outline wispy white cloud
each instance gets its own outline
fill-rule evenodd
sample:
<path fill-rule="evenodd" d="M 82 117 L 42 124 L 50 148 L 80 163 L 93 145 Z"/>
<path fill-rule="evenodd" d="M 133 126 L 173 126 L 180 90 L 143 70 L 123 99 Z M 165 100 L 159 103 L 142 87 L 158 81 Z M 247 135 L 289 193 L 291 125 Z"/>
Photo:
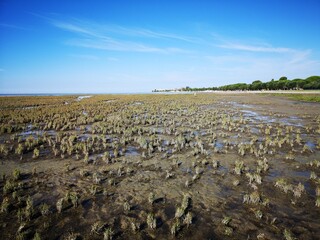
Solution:
<path fill-rule="evenodd" d="M 64 43 L 71 46 L 106 51 L 147 53 L 181 55 L 185 53 L 187 57 L 178 64 L 183 67 L 178 71 L 172 71 L 171 67 L 167 67 L 167 71 L 161 75 L 165 79 L 176 82 L 182 82 L 186 79 L 197 79 L 196 81 L 203 79 L 209 82 L 213 79 L 224 79 L 235 82 L 254 79 L 269 80 L 283 75 L 292 76 L 302 76 L 298 73 L 311 74 L 315 74 L 315 69 L 320 69 L 320 65 L 319 61 L 312 60 L 312 50 L 306 49 L 297 49 L 290 47 L 271 44 L 262 39 L 238 39 L 208 32 L 203 32 L 190 35 L 178 34 L 175 32 L 168 32 L 144 28 L 123 26 L 112 24 L 103 24 L 86 20 L 74 18 L 67 18 L 60 15 L 56 15 L 52 18 L 43 18 L 57 29 L 68 32 L 69 37 L 65 39 Z M 193 66 L 195 70 L 191 72 L 183 72 L 187 66 Z M 94 57 L 85 55 L 77 57 L 93 60 L 98 59 Z M 118 59 L 108 58 L 107 61 L 118 61 Z M 143 78 L 144 74 L 136 78 Z M 154 70 L 158 69 L 155 65 Z M 138 73 L 127 74 L 133 75 Z M 152 78 L 157 77 L 152 75 Z"/>
<path fill-rule="evenodd" d="M 133 42 L 125 41 L 119 41 L 111 39 L 112 40 L 98 39 L 90 39 L 86 38 L 88 39 L 74 39 L 66 41 L 66 44 L 74 46 L 88 48 L 104 50 L 113 51 L 120 51 L 135 52 L 156 53 L 166 53 L 167 51 L 166 49 L 162 48 L 151 47 L 143 44 Z"/>
<path fill-rule="evenodd" d="M 300 51 L 296 50 L 278 54 L 268 55 L 255 52 L 247 52 L 241 51 L 236 53 L 230 54 L 215 55 L 205 56 L 209 63 L 208 63 L 206 71 L 214 72 L 215 76 L 222 76 L 228 83 L 236 83 L 240 81 L 249 82 L 258 79 L 264 81 L 268 81 L 273 78 L 276 79 L 284 75 L 289 78 L 306 77 L 317 74 L 318 70 L 316 69 L 320 69 L 320 62 L 311 59 L 311 50 Z"/>
<path fill-rule="evenodd" d="M 115 25 L 109 25 L 106 30 L 112 30 L 112 31 L 126 35 L 136 36 L 141 37 L 154 38 L 167 39 L 171 39 L 192 43 L 197 43 L 201 42 L 201 39 L 194 37 L 187 36 L 170 33 L 158 32 L 143 28 L 126 28 L 121 26 Z"/>
<path fill-rule="evenodd" d="M 261 52 L 278 53 L 284 53 L 295 52 L 295 50 L 293 49 L 282 47 L 265 46 L 251 45 L 247 45 L 232 43 L 229 43 L 225 44 L 217 45 L 218 47 L 227 49 L 238 50 L 254 52 Z"/>
<path fill-rule="evenodd" d="M 65 31 L 66 31 L 77 34 L 81 36 L 99 39 L 106 39 L 112 41 L 112 38 L 107 36 L 107 34 L 99 31 L 100 30 L 96 30 L 94 26 L 92 26 L 85 24 L 79 24 L 71 22 L 61 21 L 54 20 L 50 20 L 50 23 L 54 26 Z"/>
<path fill-rule="evenodd" d="M 156 42 L 153 46 L 142 42 L 140 38 L 153 38 L 173 40 L 188 42 L 196 42 L 198 39 L 180 35 L 153 31 L 148 29 L 138 28 L 129 28 L 117 25 L 113 25 L 107 24 L 105 25 L 78 19 L 65 20 L 47 19 L 54 27 L 76 34 L 77 38 L 69 39 L 65 41 L 69 45 L 87 48 L 99 49 L 103 50 L 114 51 L 144 52 L 145 53 L 164 53 L 168 54 L 173 53 L 178 53 L 183 54 L 190 53 L 190 51 L 176 46 L 157 46 Z"/>
<path fill-rule="evenodd" d="M 76 18 L 71 19 L 60 20 L 52 19 L 49 21 L 55 26 L 63 29 L 81 33 L 85 33 L 93 36 L 104 37 L 107 35 L 114 34 L 134 37 L 147 38 L 172 39 L 192 43 L 197 43 L 203 41 L 199 38 L 193 37 L 180 34 L 170 33 L 166 32 L 156 31 L 150 29 L 134 27 L 129 28 L 124 26 L 113 24 L 101 24 L 96 22 L 88 21 Z"/>
<path fill-rule="evenodd" d="M 231 82 L 234 77 L 234 83 L 239 81 L 239 79 L 244 79 L 251 80 L 255 79 L 268 80 L 285 75 L 292 78 L 299 77 L 305 77 L 316 74 L 320 68 L 320 61 L 312 59 L 312 49 L 305 49 L 291 48 L 283 46 L 274 46 L 260 39 L 256 40 L 231 39 L 227 37 L 217 34 L 211 34 L 214 40 L 213 45 L 220 49 L 219 53 L 217 54 L 206 55 L 205 57 L 211 64 L 211 69 L 219 75 L 222 75 Z"/>
<path fill-rule="evenodd" d="M 244 41 L 243 39 L 236 39 L 224 36 L 220 34 L 216 33 L 211 33 L 210 36 L 212 36 L 215 42 L 215 46 L 222 49 L 226 49 L 244 51 L 250 52 L 265 53 L 292 53 L 298 51 L 296 50 L 291 48 L 283 47 L 273 46 L 270 44 L 261 39 L 257 39 Z"/>
<path fill-rule="evenodd" d="M 245 43 L 247 44 L 240 43 L 236 40 L 231 40 L 219 34 L 210 34 L 207 37 L 203 38 L 179 34 L 156 31 L 144 28 L 128 27 L 112 24 L 102 24 L 95 22 L 74 18 L 64 18 L 62 20 L 46 18 L 52 25 L 60 29 L 76 34 L 79 38 L 66 40 L 67 44 L 82 47 L 114 51 L 127 51 L 153 53 L 180 53 L 182 54 L 195 53 L 194 46 L 190 45 L 188 50 L 181 48 L 179 43 L 187 43 L 195 45 L 204 46 L 211 48 L 230 49 L 228 50 L 243 51 L 261 53 L 298 53 L 301 51 L 285 47 L 276 47 L 266 43 Z M 161 46 L 149 39 L 157 39 L 166 40 L 164 48 L 162 43 Z M 217 42 L 212 45 L 212 40 L 210 40 L 210 36 Z M 151 41 L 153 45 L 144 44 Z M 178 46 L 168 46 L 170 43 Z M 147 38 L 147 42 L 143 40 Z"/>
<path fill-rule="evenodd" d="M 88 35 L 97 36 L 93 32 L 83 27 L 79 26 L 76 25 L 71 23 L 65 22 L 56 21 L 52 21 L 52 23 L 55 27 L 68 31 L 76 33 L 84 34 Z"/>
<path fill-rule="evenodd" d="M 296 50 L 294 51 L 293 52 L 292 57 L 290 61 L 287 63 L 292 64 L 294 64 L 307 61 L 309 59 L 312 52 L 311 50 L 298 51 Z"/>

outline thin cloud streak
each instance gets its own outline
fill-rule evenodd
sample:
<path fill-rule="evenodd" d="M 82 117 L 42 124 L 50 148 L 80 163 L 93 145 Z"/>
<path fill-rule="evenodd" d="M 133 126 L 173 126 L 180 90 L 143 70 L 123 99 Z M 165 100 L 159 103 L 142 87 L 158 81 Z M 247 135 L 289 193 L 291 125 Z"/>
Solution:
<path fill-rule="evenodd" d="M 72 46 L 74 46 L 87 48 L 96 49 L 113 51 L 128 52 L 134 52 L 155 53 L 166 53 L 170 52 L 168 50 L 159 48 L 151 47 L 141 44 L 133 42 L 129 42 L 117 41 L 114 40 L 110 41 L 98 39 L 73 39 L 75 40 L 70 40 L 65 43 Z"/>
<path fill-rule="evenodd" d="M 268 81 L 273 78 L 279 77 L 285 75 L 290 78 L 302 77 L 306 77 L 314 74 L 314 70 L 320 68 L 320 63 L 316 61 L 311 60 L 308 51 L 297 53 L 282 54 L 278 57 L 263 55 L 265 56 L 257 55 L 256 53 L 248 54 L 244 52 L 239 52 L 238 54 L 228 55 L 209 55 L 205 57 L 211 64 L 207 65 L 208 71 L 214 72 L 219 76 L 224 76 L 226 80 L 228 80 L 230 84 L 239 82 L 239 79 L 244 79 L 251 80 L 258 79 L 264 81 Z"/>
<path fill-rule="evenodd" d="M 126 35 L 132 35 L 142 37 L 154 38 L 165 39 L 171 39 L 183 41 L 191 43 L 197 43 L 201 42 L 201 39 L 196 38 L 187 36 L 174 34 L 170 33 L 156 32 L 148 29 L 140 28 L 135 28 L 131 29 L 118 26 L 115 25 L 114 28 L 115 26 L 114 30 L 116 30 L 116 32 Z"/>
<path fill-rule="evenodd" d="M 126 41 L 118 39 L 114 36 L 110 37 L 111 33 L 115 32 L 128 36 L 135 36 L 151 38 L 166 38 L 177 39 L 183 41 L 191 41 L 193 40 L 183 36 L 174 35 L 174 34 L 159 33 L 145 29 L 131 29 L 118 26 L 113 26 L 113 27 L 83 22 L 79 20 L 72 22 L 67 22 L 54 20 L 50 20 L 50 22 L 53 26 L 63 30 L 77 34 L 83 37 L 81 38 L 67 40 L 66 43 L 73 46 L 97 49 L 115 51 L 141 52 L 150 53 L 161 53 L 165 54 L 176 53 L 186 54 L 192 52 L 176 47 L 156 47 L 143 44 L 138 41 Z"/>
<path fill-rule="evenodd" d="M 98 36 L 92 32 L 80 26 L 75 25 L 71 23 L 57 21 L 53 21 L 52 23 L 55 27 L 68 31 L 76 33 L 84 34 L 92 36 Z"/>
<path fill-rule="evenodd" d="M 233 39 L 228 38 L 217 33 L 211 33 L 211 36 L 219 43 L 215 45 L 215 46 L 219 48 L 226 49 L 244 51 L 250 52 L 265 53 L 289 53 L 302 52 L 298 50 L 285 47 L 275 47 L 269 44 L 262 41 L 257 42 L 255 39 L 254 43 L 248 43 L 250 44 L 242 43 L 238 43 L 242 41 L 241 40 Z"/>
<path fill-rule="evenodd" d="M 52 19 L 50 22 L 57 27 L 67 30 L 71 30 L 77 32 L 87 33 L 91 35 L 101 37 L 106 35 L 114 34 L 118 34 L 126 36 L 130 36 L 150 38 L 171 39 L 183 41 L 191 43 L 198 43 L 202 41 L 200 38 L 190 37 L 191 36 L 180 35 L 172 33 L 159 32 L 148 29 L 142 28 L 128 28 L 123 26 L 112 24 L 99 24 L 95 22 L 85 21 L 80 19 L 76 19 L 60 21 Z"/>
<path fill-rule="evenodd" d="M 229 68 L 229 72 L 244 72 L 250 68 L 249 72 L 256 73 L 261 72 L 261 78 L 265 75 L 272 73 L 279 73 L 284 72 L 288 75 L 294 76 L 295 72 L 297 76 L 301 72 L 308 72 L 312 75 L 312 69 L 317 69 L 320 65 L 319 61 L 312 60 L 311 55 L 313 50 L 307 49 L 303 50 L 284 47 L 275 47 L 269 44 L 263 42 L 259 44 L 254 43 L 248 44 L 237 43 L 237 40 L 226 39 L 220 35 L 216 34 L 212 36 L 221 43 L 215 46 L 221 49 L 233 50 L 230 55 L 216 56 L 213 55 L 205 57 L 212 63 L 221 67 L 226 66 L 237 66 L 233 69 Z M 240 71 L 241 67 L 244 69 Z M 264 70 L 268 69 L 267 72 Z"/>
<path fill-rule="evenodd" d="M 52 25 L 60 29 L 71 32 L 89 37 L 91 37 L 103 39 L 107 39 L 111 40 L 113 39 L 109 37 L 100 33 L 97 31 L 92 30 L 93 28 L 88 27 L 74 24 L 73 23 L 57 21 L 51 21 Z M 91 30 L 89 30 L 90 28 Z"/>
<path fill-rule="evenodd" d="M 109 51 L 130 52 L 150 53 L 173 54 L 175 53 L 180 54 L 188 54 L 193 52 L 191 51 L 190 51 L 178 48 L 172 48 L 170 47 L 166 48 L 162 48 L 154 47 L 139 43 L 126 41 L 107 40 L 93 39 L 72 39 L 74 40 L 69 40 L 65 42 L 67 45 L 86 48 L 97 49 Z"/>
<path fill-rule="evenodd" d="M 210 72 L 232 78 L 238 74 L 244 78 L 250 78 L 250 73 L 257 78 L 262 78 L 279 74 L 285 69 L 288 74 L 295 72 L 294 69 L 298 69 L 302 71 L 310 72 L 315 66 L 319 66 L 319 62 L 311 60 L 311 50 L 301 50 L 285 47 L 274 46 L 263 41 L 250 41 L 244 42 L 239 39 L 234 39 L 226 38 L 225 36 L 203 32 L 204 36 L 201 38 L 156 31 L 144 28 L 131 28 L 123 26 L 110 24 L 103 24 L 72 18 L 61 20 L 59 19 L 46 19 L 51 25 L 57 28 L 73 34 L 73 38 L 66 39 L 64 43 L 71 46 L 106 51 L 131 52 L 144 53 L 167 54 L 186 54 L 190 57 L 188 61 L 193 58 L 197 59 L 207 66 L 206 72 Z M 171 74 L 169 79 L 181 79 L 180 75 Z M 202 75 L 203 70 L 199 70 L 193 77 Z"/>
<path fill-rule="evenodd" d="M 246 45 L 229 43 L 229 44 L 216 45 L 220 48 L 230 49 L 234 50 L 238 50 L 254 52 L 261 52 L 278 53 L 286 53 L 295 52 L 296 50 L 288 48 L 280 47 L 264 46 Z"/>
<path fill-rule="evenodd" d="M 221 44 L 212 45 L 212 41 L 210 44 L 210 39 L 207 39 L 169 33 L 155 31 L 143 28 L 128 28 L 123 26 L 110 24 L 99 24 L 95 22 L 86 21 L 79 19 L 73 18 L 69 20 L 59 20 L 46 18 L 54 27 L 86 37 L 82 39 L 72 40 L 67 41 L 68 44 L 80 47 L 117 51 L 146 52 L 153 53 L 180 53 L 182 54 L 195 53 L 195 50 L 186 49 L 182 49 L 178 47 L 163 47 L 149 46 L 141 43 L 139 38 L 153 38 L 167 40 L 175 40 L 187 43 L 191 43 L 200 46 L 213 47 L 223 49 L 262 53 L 293 53 L 304 54 L 305 51 L 302 51 L 284 47 L 276 47 L 266 44 L 260 45 L 235 43 L 218 34 L 211 34 L 211 36 Z M 124 37 L 129 38 L 131 41 L 125 41 L 121 39 Z"/>

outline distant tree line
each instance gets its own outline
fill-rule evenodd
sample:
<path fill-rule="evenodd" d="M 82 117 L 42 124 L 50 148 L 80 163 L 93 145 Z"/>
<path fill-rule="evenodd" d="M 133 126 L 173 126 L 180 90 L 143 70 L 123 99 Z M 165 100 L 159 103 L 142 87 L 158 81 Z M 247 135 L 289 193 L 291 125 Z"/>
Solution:
<path fill-rule="evenodd" d="M 284 76 L 276 80 L 272 79 L 271 81 L 267 82 L 263 82 L 259 80 L 254 80 L 251 84 L 241 83 L 226 85 L 218 87 L 210 87 L 196 88 L 186 87 L 178 89 L 172 90 L 153 90 L 154 92 L 183 91 L 197 91 L 220 90 L 228 91 L 243 90 L 248 90 L 246 91 L 255 90 L 309 90 L 320 89 L 320 76 L 311 76 L 305 79 L 298 79 L 289 80 Z"/>
<path fill-rule="evenodd" d="M 241 83 L 234 84 L 222 86 L 217 88 L 217 90 L 300 90 L 298 89 L 305 90 L 320 89 L 320 76 L 312 76 L 305 79 L 298 79 L 288 80 L 287 77 L 282 77 L 278 80 L 276 80 L 272 79 L 271 81 L 267 82 L 263 82 L 259 80 L 253 81 L 251 84 Z"/>

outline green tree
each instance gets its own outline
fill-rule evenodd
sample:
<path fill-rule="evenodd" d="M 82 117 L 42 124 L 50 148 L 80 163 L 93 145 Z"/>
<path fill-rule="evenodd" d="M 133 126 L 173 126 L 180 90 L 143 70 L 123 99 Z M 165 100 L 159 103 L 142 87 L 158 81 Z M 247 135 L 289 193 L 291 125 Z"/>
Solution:
<path fill-rule="evenodd" d="M 254 80 L 250 86 L 250 90 L 261 90 L 262 88 L 262 82 L 260 80 L 256 80 L 255 82 Z"/>

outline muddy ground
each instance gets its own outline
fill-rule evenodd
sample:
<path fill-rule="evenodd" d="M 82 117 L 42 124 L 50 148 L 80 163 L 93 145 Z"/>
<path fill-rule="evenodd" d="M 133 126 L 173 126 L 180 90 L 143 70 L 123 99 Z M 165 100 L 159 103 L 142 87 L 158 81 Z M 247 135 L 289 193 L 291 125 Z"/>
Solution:
<path fill-rule="evenodd" d="M 294 101 L 283 98 L 256 94 L 208 94 L 190 95 L 140 95 L 129 97 L 112 95 L 96 96 L 64 100 L 62 104 L 37 106 L 28 104 L 17 113 L 15 106 L 6 107 L 2 104 L 1 114 L 2 125 L 15 125 L 14 132 L 5 131 L 1 134 L 0 199 L 1 206 L 0 221 L 0 235 L 2 239 L 76 239 L 292 239 L 320 239 L 320 104 Z M 48 112 L 55 112 L 58 107 L 66 109 L 57 116 L 75 123 L 69 128 L 44 126 L 47 120 L 40 117 Z M 16 153 L 19 143 L 26 146 L 28 141 L 34 141 L 32 148 Z M 75 149 L 78 143 L 89 146 L 86 150 Z M 23 116 L 29 111 L 33 111 L 37 118 Z M 63 146 L 75 147 L 68 154 Z M 40 150 L 39 156 L 34 156 L 34 147 Z M 20 123 L 15 116 L 9 121 L 11 115 L 19 114 Z M 100 113 L 103 117 L 90 120 Z M 110 111 L 104 112 L 104 106 L 110 107 Z M 75 136 L 74 140 L 67 142 L 71 135 Z M 83 118 L 83 122 L 78 122 L 79 115 Z M 63 203 L 60 210 L 58 204 L 59 200 Z M 43 203 L 47 205 L 48 210 L 44 211 Z M 54 149 L 60 152 L 55 156 Z"/>

